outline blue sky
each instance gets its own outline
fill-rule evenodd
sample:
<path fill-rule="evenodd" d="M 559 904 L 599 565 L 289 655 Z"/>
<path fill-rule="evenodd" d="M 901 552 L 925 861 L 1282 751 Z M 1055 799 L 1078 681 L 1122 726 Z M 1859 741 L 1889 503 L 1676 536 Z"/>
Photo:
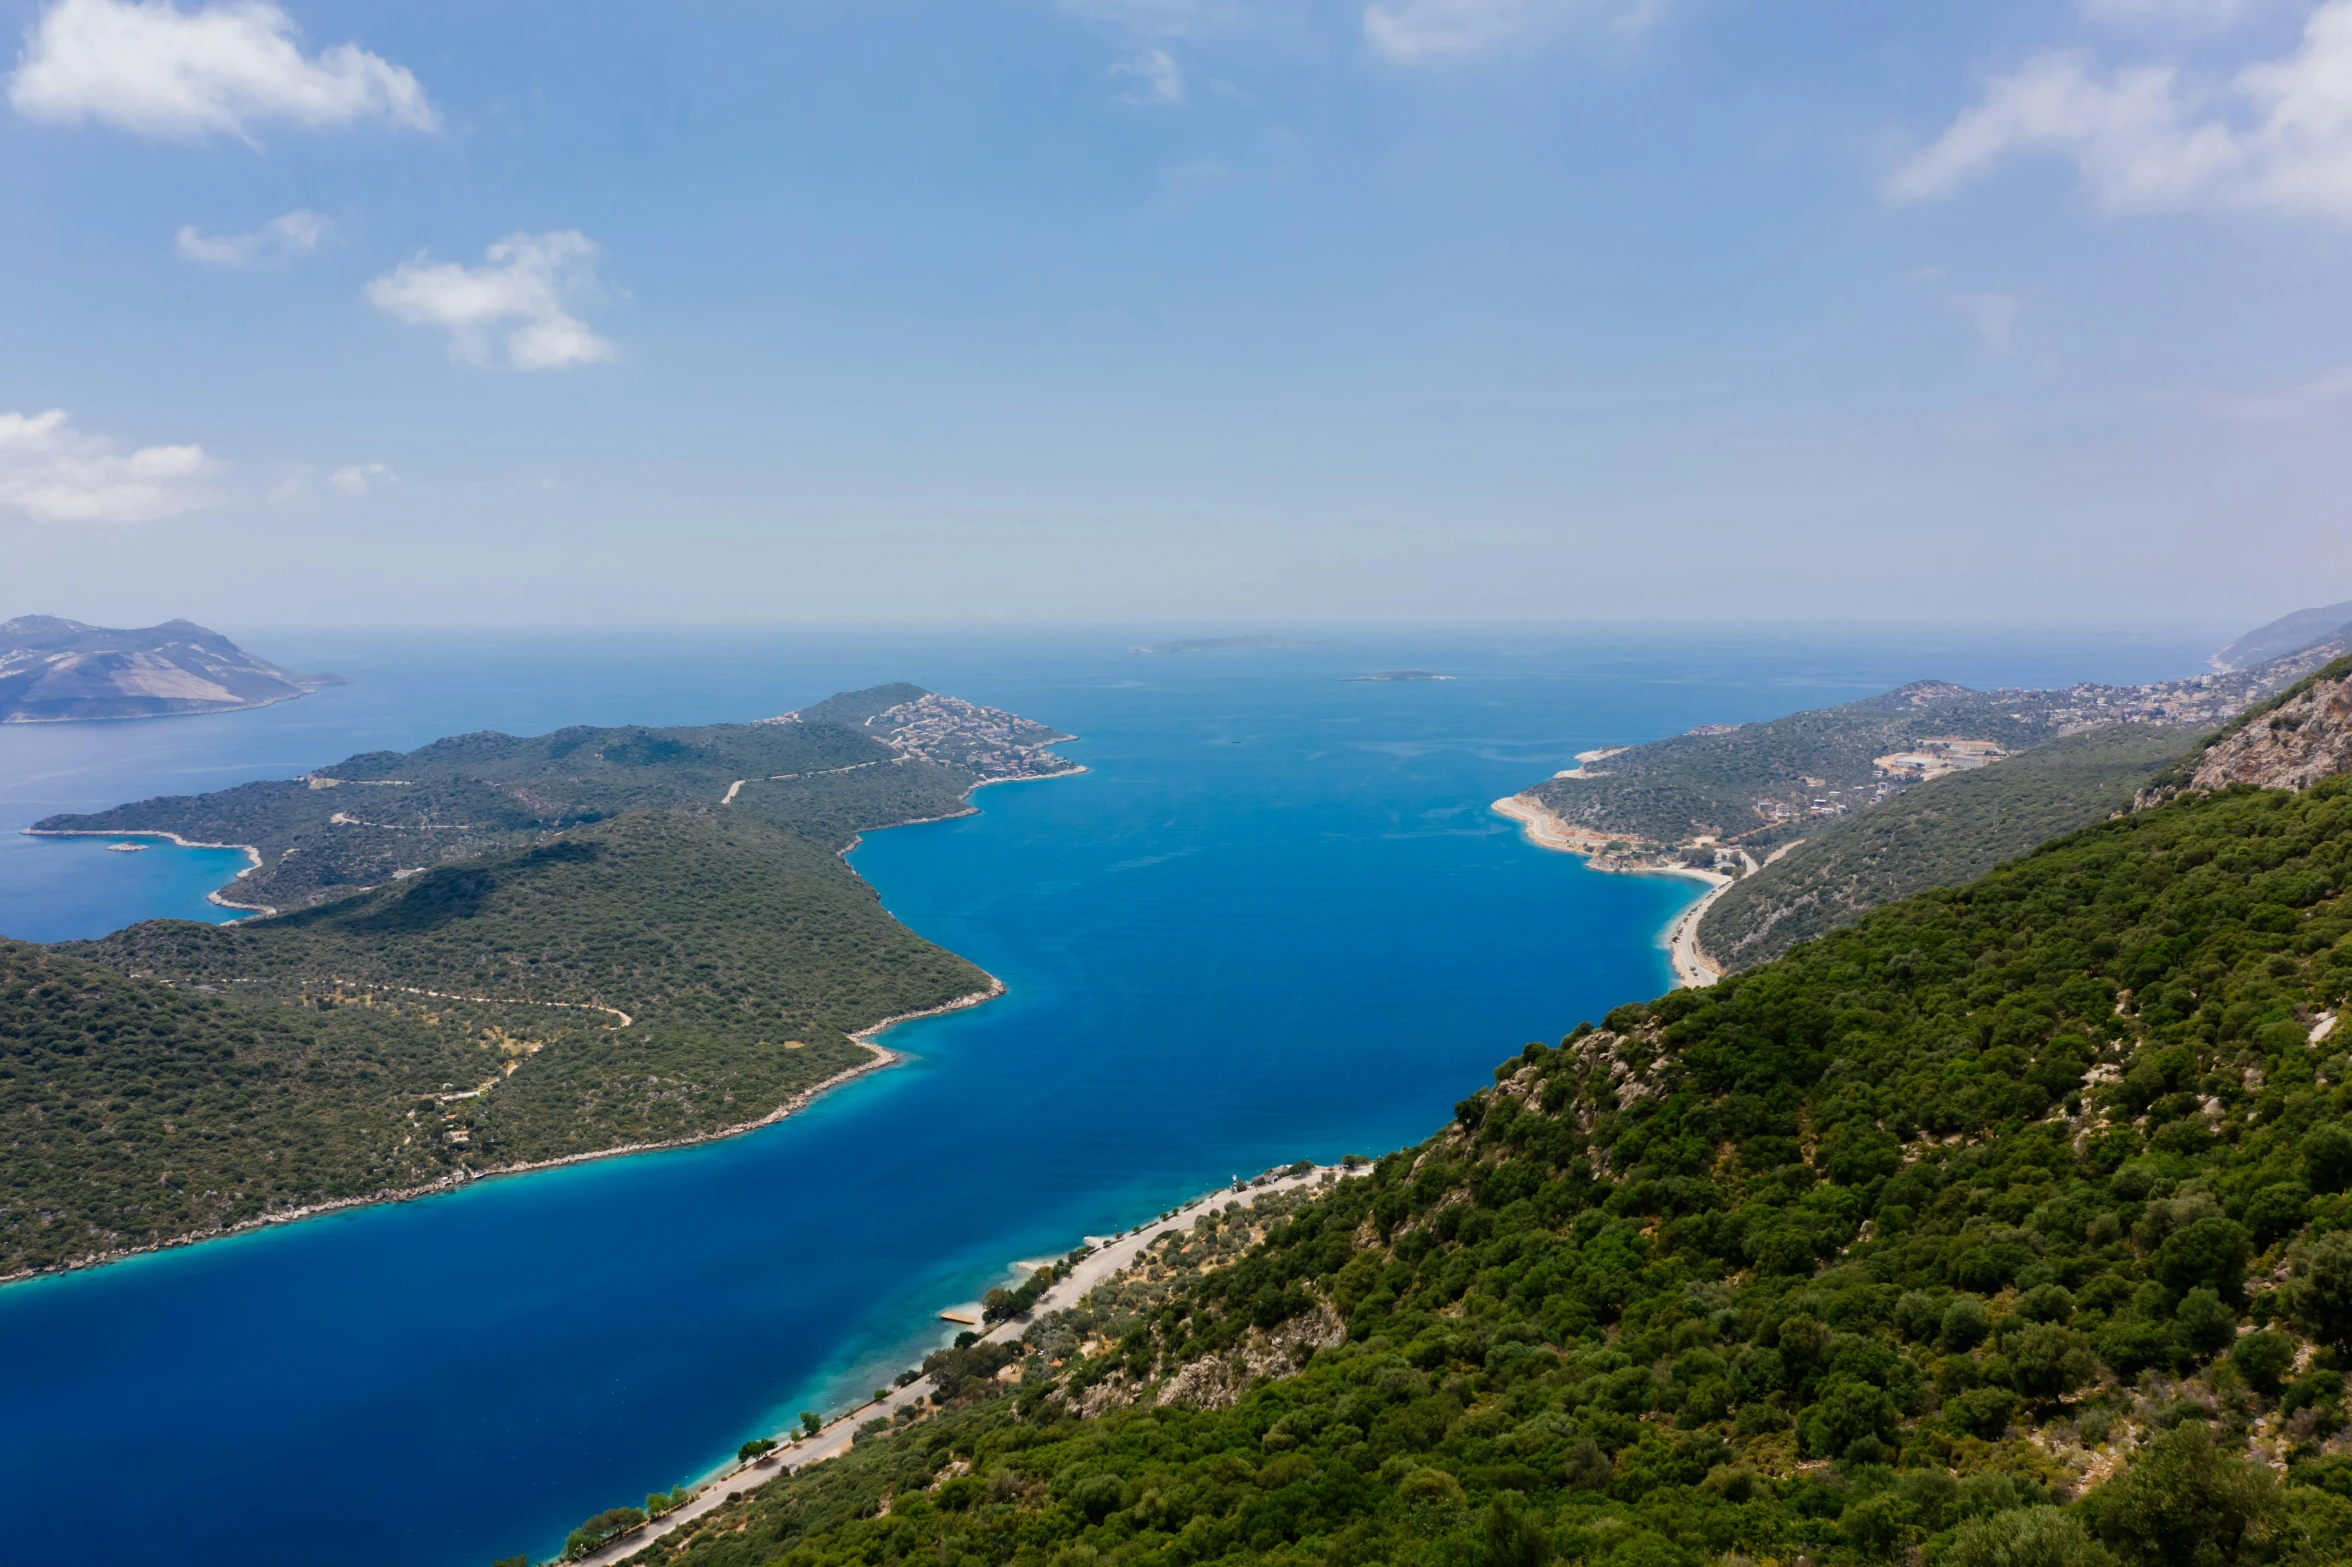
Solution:
<path fill-rule="evenodd" d="M 2123 0 L 1935 7 L 1693 0 L 694 0 L 664 5 L 0 2 L 15 48 L 0 128 L 0 613 L 332 622 L 1511 619 L 1598 615 L 2249 620 L 2350 593 L 2352 0 Z"/>

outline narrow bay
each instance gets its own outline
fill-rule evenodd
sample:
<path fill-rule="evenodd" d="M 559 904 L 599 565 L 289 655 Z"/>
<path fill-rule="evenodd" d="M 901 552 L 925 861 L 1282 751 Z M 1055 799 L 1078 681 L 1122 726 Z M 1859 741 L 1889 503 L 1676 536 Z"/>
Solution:
<path fill-rule="evenodd" d="M 1666 984 L 1658 933 L 1695 890 L 1671 879 L 1607 877 L 1527 845 L 1485 806 L 1593 746 L 1836 701 L 1925 673 L 1984 684 L 2178 672 L 2192 661 L 2161 644 L 1802 642 L 1756 634 L 1550 634 L 1352 633 L 1323 646 L 1243 654 L 1133 655 L 1125 635 L 736 637 L 346 642 L 278 654 L 351 673 L 360 684 L 250 715 L 0 736 L 9 820 L 268 775 L 472 728 L 756 717 L 876 679 L 908 678 L 1076 731 L 1085 776 L 982 791 L 977 816 L 874 834 L 852 859 L 902 920 L 1007 981 L 1002 1001 L 891 1035 L 911 1059 L 761 1133 L 696 1149 L 557 1170 L 0 1289 L 0 1484 L 31 1559 L 476 1564 L 513 1551 L 544 1555 L 582 1514 L 697 1475 L 745 1436 L 873 1385 L 937 1337 L 936 1308 L 975 1295 L 1013 1258 L 1058 1250 L 1272 1161 L 1377 1151 L 1427 1133 L 1502 1054 Z M 0 932 L 59 939 L 156 911 L 144 856 L 89 855 L 60 880 L 17 838 L 0 859 Z M 1344 676 L 1407 664 L 1459 675 L 1453 682 L 1351 683 Z"/>

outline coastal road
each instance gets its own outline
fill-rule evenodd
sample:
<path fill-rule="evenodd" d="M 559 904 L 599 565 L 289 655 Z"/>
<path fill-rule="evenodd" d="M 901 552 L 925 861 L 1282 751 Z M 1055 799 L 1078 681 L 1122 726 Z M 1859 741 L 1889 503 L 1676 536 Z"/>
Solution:
<path fill-rule="evenodd" d="M 859 1426 L 877 1418 L 889 1418 L 929 1397 L 934 1387 L 926 1375 L 842 1414 L 808 1437 L 786 1443 L 751 1463 L 730 1465 L 700 1484 L 692 1501 L 624 1535 L 580 1561 L 587 1567 L 605 1567 L 628 1560 L 651 1544 L 779 1477 L 848 1452 Z M 1266 1174 L 1241 1191 L 1223 1187 L 1194 1199 L 1168 1215 L 1104 1241 L 1043 1294 L 1029 1313 L 992 1326 L 980 1335 L 983 1341 L 1016 1340 L 1041 1316 L 1072 1306 L 1099 1285 L 1131 1266 L 1142 1252 L 1165 1233 L 1189 1228 L 1203 1210 L 1232 1204 L 1252 1205 L 1262 1196 L 1368 1173 L 1369 1164 L 1353 1170 L 1340 1166 L 1318 1166 L 1297 1174 Z"/>

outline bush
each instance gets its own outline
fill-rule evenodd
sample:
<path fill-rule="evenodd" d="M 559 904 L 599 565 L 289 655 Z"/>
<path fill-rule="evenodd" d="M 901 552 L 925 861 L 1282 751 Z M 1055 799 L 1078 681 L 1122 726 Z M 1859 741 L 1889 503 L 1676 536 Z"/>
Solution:
<path fill-rule="evenodd" d="M 2059 1398 L 2097 1377 L 2099 1367 L 2087 1341 L 2070 1329 L 2046 1323 L 2032 1328 L 2008 1341 L 2013 1385 L 2027 1397 L 2045 1401 Z M 2234 1329 L 2234 1316 L 2229 1319 Z"/>
<path fill-rule="evenodd" d="M 2170 1288 L 2184 1291 L 2203 1286 L 2232 1299 L 2240 1295 L 2250 1247 L 2250 1237 L 2243 1227 L 2227 1218 L 2211 1216 L 2199 1219 L 2166 1237 L 2151 1262 L 2150 1273 Z"/>
<path fill-rule="evenodd" d="M 2098 1337 L 2098 1352 L 2119 1378 L 2128 1381 L 2147 1369 L 2172 1369 L 2179 1361 L 2181 1352 L 2178 1340 L 2170 1325 L 2137 1317 L 2125 1316 L 2112 1321 Z"/>
<path fill-rule="evenodd" d="M 1545 1567 L 1553 1555 L 1550 1542 L 1542 1529 L 1522 1513 L 1508 1493 L 1496 1497 L 1489 1507 L 1485 1525 L 1486 1567 Z"/>
<path fill-rule="evenodd" d="M 2307 1182 L 2313 1191 L 2321 1193 L 2342 1192 L 2352 1181 L 2352 1133 L 2335 1124 L 2324 1124 L 2313 1129 L 2303 1141 L 2303 1159 Z"/>
<path fill-rule="evenodd" d="M 2096 1516 L 2100 1537 L 2128 1562 L 2153 1567 L 2209 1567 L 2238 1560 L 2240 1549 L 2271 1507 L 2276 1487 L 2268 1473 L 2219 1448 L 2203 1423 L 2188 1422 L 2160 1435 L 2122 1475 L 2092 1493 L 2087 1503 Z"/>
<path fill-rule="evenodd" d="M 1896 1492 L 1881 1492 L 1849 1506 L 1839 1519 L 1839 1533 L 1870 1559 L 1893 1558 L 1898 1550 L 1923 1538 L 1926 1531 L 1921 1527 L 1917 1508 Z"/>
<path fill-rule="evenodd" d="M 1990 1318 L 1982 1302 L 1971 1296 L 1962 1296 L 1954 1301 L 1943 1314 L 1939 1335 L 1939 1345 L 1948 1352 L 1957 1353 L 1968 1351 L 1984 1340 L 1990 1329 Z"/>
<path fill-rule="evenodd" d="M 2281 1291 L 2283 1307 L 2312 1338 L 2340 1347 L 2352 1345 L 2352 1234 L 2335 1231 L 2303 1247 L 2296 1259 L 2296 1274 Z"/>
<path fill-rule="evenodd" d="M 591 1516 L 568 1535 L 564 1547 L 564 1559 L 574 1560 L 587 1556 L 619 1535 L 646 1522 L 646 1514 L 637 1507 L 619 1507 Z"/>
<path fill-rule="evenodd" d="M 2292 1367 L 2296 1351 L 2295 1341 L 2283 1333 L 2265 1330 L 2248 1334 L 2238 1338 L 2230 1353 L 2230 1359 L 2250 1386 L 2263 1396 L 2276 1396 L 2283 1378 Z"/>
<path fill-rule="evenodd" d="M 2246 1222 L 2258 1242 L 2266 1244 L 2294 1232 L 2307 1221 L 2311 1191 L 2300 1183 L 2277 1183 L 2264 1188 L 2251 1199 L 2246 1209 Z"/>
<path fill-rule="evenodd" d="M 2077 1518 L 2059 1508 L 2044 1506 L 2004 1511 L 1963 1525 L 1955 1534 L 1943 1561 L 1946 1567 L 2091 1567 L 2111 1561 L 2108 1553 L 2095 1543 Z"/>
<path fill-rule="evenodd" d="M 2202 1357 L 2209 1357 L 2230 1346 L 2237 1336 L 2238 1316 L 2212 1289 L 2200 1288 L 2188 1291 L 2173 1316 L 2184 1341 Z"/>

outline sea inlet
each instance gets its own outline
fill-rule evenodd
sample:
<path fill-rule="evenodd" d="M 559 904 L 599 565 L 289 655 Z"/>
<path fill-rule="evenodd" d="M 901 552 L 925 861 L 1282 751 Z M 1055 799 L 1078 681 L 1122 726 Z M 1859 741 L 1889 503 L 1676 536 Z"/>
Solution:
<path fill-rule="evenodd" d="M 487 726 L 528 734 L 571 723 L 685 723 L 758 717 L 881 679 L 909 679 L 1074 731 L 1086 775 L 981 791 L 975 816 L 873 834 L 852 859 L 902 921 L 1004 979 L 1002 1000 L 889 1035 L 906 1064 L 850 1085 L 785 1123 L 720 1144 L 567 1168 L 0 1287 L 0 1494 L 15 1559 L 88 1563 L 478 1567 L 512 1552 L 546 1557 L 581 1516 L 702 1475 L 745 1438 L 849 1402 L 940 1341 L 939 1308 L 976 1297 L 1016 1258 L 1055 1253 L 1278 1161 L 1379 1152 L 1429 1134 L 1504 1055 L 1668 984 L 1660 933 L 1699 889 L 1677 879 L 1603 875 L 1527 844 L 1486 806 L 1599 746 L 1840 701 L 1926 674 L 1985 684 L 2147 677 L 2195 668 L 2197 649 L 2159 642 L 1618 628 L 1578 633 L 1331 632 L 1328 645 L 1145 654 L 1133 629 L 1041 635 L 735 634 L 400 639 L 236 631 L 278 660 L 348 671 L 355 684 L 246 715 L 0 731 L 0 828 L 161 792 L 194 792 Z M 52 941 L 148 917 L 226 917 L 200 898 L 224 868 L 168 847 L 137 855 L 8 833 L 0 842 L 0 934 Z M 1445 682 L 1349 680 L 1399 666 L 1451 674 Z"/>

